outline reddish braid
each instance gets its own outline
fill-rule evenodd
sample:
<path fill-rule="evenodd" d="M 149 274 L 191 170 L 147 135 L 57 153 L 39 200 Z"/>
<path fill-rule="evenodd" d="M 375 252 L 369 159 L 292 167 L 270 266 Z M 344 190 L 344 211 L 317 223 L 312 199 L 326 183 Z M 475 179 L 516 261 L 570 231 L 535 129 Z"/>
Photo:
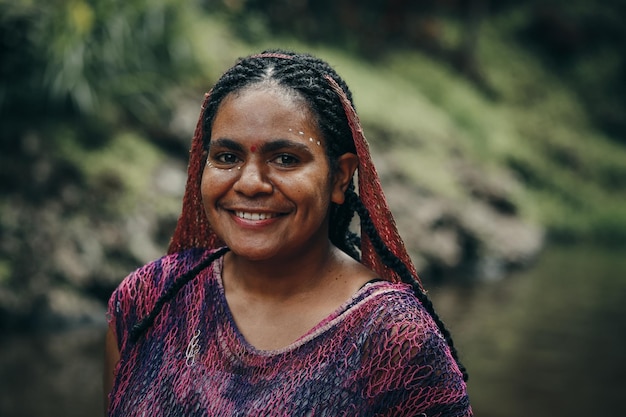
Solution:
<path fill-rule="evenodd" d="M 182 211 L 168 249 L 169 254 L 192 248 L 217 248 L 224 245 L 213 231 L 206 217 L 200 191 L 203 169 L 206 158 L 206 151 L 203 145 L 203 125 L 201 116 L 196 126 L 191 146 L 188 169 L 188 175 L 182 207 Z M 203 113 L 211 97 L 211 92 L 205 94 L 202 109 Z"/>
<path fill-rule="evenodd" d="M 358 173 L 359 191 L 359 196 L 363 204 L 367 209 L 374 225 L 384 244 L 405 266 L 415 278 L 421 287 L 417 272 L 408 254 L 384 195 L 378 174 L 372 162 L 369 146 L 362 129 L 358 115 L 342 88 L 330 76 L 325 76 L 331 87 L 340 98 L 351 130 L 359 161 Z M 383 277 L 394 277 L 389 280 L 401 283 L 402 279 L 399 273 L 385 264 L 377 253 L 370 239 L 367 234 L 361 233 L 361 242 L 362 262 Z"/>

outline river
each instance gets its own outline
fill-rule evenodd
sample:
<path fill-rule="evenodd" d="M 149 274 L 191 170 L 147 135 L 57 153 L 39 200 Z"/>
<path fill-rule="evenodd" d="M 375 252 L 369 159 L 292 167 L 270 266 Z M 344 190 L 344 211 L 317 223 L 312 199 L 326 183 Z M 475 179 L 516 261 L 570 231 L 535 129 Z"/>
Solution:
<path fill-rule="evenodd" d="M 548 248 L 531 269 L 520 271 L 498 281 L 475 282 L 467 278 L 457 285 L 447 284 L 430 289 L 431 298 L 453 333 L 462 359 L 470 373 L 469 390 L 476 417 L 592 417 L 626 415 L 623 396 L 626 391 L 626 362 L 623 357 L 626 343 L 626 258 L 624 250 L 579 246 Z M 65 417 L 102 415 L 101 380 L 101 364 L 104 328 L 82 328 L 61 333 L 13 335 L 0 339 L 0 417 Z"/>
<path fill-rule="evenodd" d="M 501 281 L 432 290 L 432 297 L 442 316 L 448 320 L 464 362 L 470 374 L 469 391 L 476 415 L 480 417 L 580 417 L 625 416 L 626 366 L 624 355 L 626 338 L 626 250 L 572 246 L 547 249 L 533 268 L 514 274 Z"/>

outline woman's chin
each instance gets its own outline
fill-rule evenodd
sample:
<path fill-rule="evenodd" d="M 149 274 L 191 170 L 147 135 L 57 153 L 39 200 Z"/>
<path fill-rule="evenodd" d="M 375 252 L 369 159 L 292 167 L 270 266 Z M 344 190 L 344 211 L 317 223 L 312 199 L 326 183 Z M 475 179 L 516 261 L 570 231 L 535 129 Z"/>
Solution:
<path fill-rule="evenodd" d="M 229 246 L 230 250 L 236 257 L 241 258 L 247 261 L 252 262 L 259 262 L 270 261 L 275 258 L 281 252 L 275 249 L 267 248 L 263 248 L 258 246 L 248 245 L 238 245 L 234 244 L 234 245 Z"/>

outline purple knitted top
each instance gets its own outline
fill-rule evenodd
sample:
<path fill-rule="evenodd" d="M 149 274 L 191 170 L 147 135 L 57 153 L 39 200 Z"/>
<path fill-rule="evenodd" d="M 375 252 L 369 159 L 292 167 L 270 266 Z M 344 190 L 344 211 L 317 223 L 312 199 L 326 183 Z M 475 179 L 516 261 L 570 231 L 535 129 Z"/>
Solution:
<path fill-rule="evenodd" d="M 127 277 L 114 292 L 109 302 L 109 319 L 117 335 L 121 359 L 117 366 L 114 386 L 110 396 L 109 416 L 376 416 L 472 416 L 471 409 L 462 376 L 435 324 L 413 294 L 409 286 L 382 281 L 366 285 L 346 303 L 294 343 L 280 350 L 261 352 L 246 342 L 238 330 L 227 304 L 221 279 L 222 257 L 181 289 L 174 299 L 165 306 L 150 329 L 134 344 L 127 338 L 131 327 L 149 313 L 157 299 L 175 279 L 208 255 L 210 251 L 194 249 L 166 256 L 139 269 Z"/>

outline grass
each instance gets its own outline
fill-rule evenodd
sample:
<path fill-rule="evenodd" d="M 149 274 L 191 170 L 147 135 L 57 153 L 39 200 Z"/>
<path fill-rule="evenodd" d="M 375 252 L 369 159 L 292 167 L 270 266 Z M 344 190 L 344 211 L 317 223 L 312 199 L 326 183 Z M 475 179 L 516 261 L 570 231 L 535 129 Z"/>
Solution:
<path fill-rule="evenodd" d="M 96 204 L 104 210 L 114 214 L 132 211 L 138 204 L 148 204 L 156 206 L 160 210 L 169 212 L 178 210 L 179 202 L 172 202 L 167 199 L 157 198 L 154 192 L 153 174 L 158 165 L 166 159 L 166 155 L 146 138 L 134 132 L 126 131 L 119 132 L 101 146 L 94 148 L 84 148 L 72 136 L 72 132 L 66 130 L 59 132 L 55 149 L 56 157 L 61 160 L 65 160 L 80 168 L 83 179 L 90 194 L 99 200 Z"/>

